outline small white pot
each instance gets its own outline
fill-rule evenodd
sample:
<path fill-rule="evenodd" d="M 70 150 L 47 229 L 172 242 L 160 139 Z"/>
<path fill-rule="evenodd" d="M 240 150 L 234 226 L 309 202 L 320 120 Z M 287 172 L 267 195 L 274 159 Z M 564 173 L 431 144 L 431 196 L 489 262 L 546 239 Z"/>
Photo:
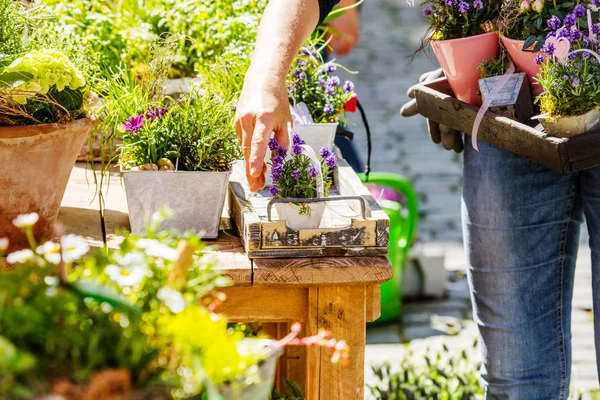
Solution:
<path fill-rule="evenodd" d="M 600 109 L 594 109 L 584 114 L 575 116 L 563 117 L 559 118 L 552 122 L 551 122 L 544 118 L 539 119 L 547 134 L 558 137 L 563 137 L 563 138 L 575 136 L 591 130 L 600 123 Z"/>
<path fill-rule="evenodd" d="M 187 230 L 191 229 L 204 232 L 203 238 L 213 239 L 218 237 L 220 223 L 227 191 L 230 172 L 146 171 L 123 171 L 131 229 L 134 234 L 145 231 L 150 216 L 162 206 L 166 206 L 174 213 L 174 217 L 164 222 L 160 228 L 169 229 Z"/>
<path fill-rule="evenodd" d="M 280 220 L 285 220 L 287 227 L 294 230 L 309 229 L 315 229 L 319 227 L 327 205 L 324 201 L 317 203 L 305 203 L 310 209 L 310 214 L 300 214 L 300 206 L 293 203 L 276 203 L 275 206 Z"/>

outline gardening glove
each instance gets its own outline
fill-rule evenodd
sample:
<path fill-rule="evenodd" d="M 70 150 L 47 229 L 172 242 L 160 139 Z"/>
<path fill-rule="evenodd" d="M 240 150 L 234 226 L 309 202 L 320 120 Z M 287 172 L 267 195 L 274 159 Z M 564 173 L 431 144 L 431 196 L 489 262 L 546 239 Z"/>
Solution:
<path fill-rule="evenodd" d="M 437 144 L 441 144 L 447 150 L 453 150 L 458 153 L 463 152 L 464 146 L 462 135 L 460 132 L 449 127 L 428 119 L 427 124 L 430 136 L 433 142 Z M 400 111 L 401 115 L 405 117 L 410 117 L 418 114 L 418 110 L 417 103 L 415 99 L 415 88 L 419 85 L 415 85 L 408 89 L 408 97 L 413 99 L 403 105 Z M 419 80 L 420 84 L 430 82 L 444 76 L 442 69 L 438 69 L 438 70 L 427 72 L 422 75 Z"/>

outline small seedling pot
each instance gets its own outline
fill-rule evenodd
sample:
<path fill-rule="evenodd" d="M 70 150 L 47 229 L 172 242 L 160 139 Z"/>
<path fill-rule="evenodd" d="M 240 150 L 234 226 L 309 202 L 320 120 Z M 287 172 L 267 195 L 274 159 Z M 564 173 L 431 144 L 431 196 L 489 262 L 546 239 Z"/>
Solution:
<path fill-rule="evenodd" d="M 547 134 L 553 136 L 565 138 L 579 135 L 591 130 L 599 125 L 600 121 L 600 109 L 594 109 L 584 114 L 575 116 L 563 117 L 557 119 L 553 121 L 549 121 L 548 119 L 542 116 L 538 117 Z"/>
<path fill-rule="evenodd" d="M 187 230 L 192 229 L 203 233 L 203 238 L 213 239 L 218 237 L 220 222 L 225 202 L 230 172 L 199 172 L 177 171 L 123 171 L 125 188 L 127 199 L 131 229 L 134 234 L 140 233 L 145 231 L 149 222 L 150 216 L 162 207 L 166 207 L 174 213 L 174 217 L 164 222 L 160 228 L 169 229 Z"/>

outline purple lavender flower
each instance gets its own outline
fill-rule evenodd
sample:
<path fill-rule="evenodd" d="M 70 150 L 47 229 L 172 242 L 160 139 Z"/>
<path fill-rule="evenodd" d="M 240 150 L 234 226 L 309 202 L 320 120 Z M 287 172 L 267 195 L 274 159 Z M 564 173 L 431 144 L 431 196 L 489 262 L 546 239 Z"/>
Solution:
<path fill-rule="evenodd" d="M 324 159 L 326 159 L 331 153 L 330 149 L 326 147 L 322 147 L 320 151 L 320 156 Z"/>
<path fill-rule="evenodd" d="M 564 75 L 560 78 L 562 78 L 562 80 L 569 80 L 569 76 L 568 75 Z"/>
<path fill-rule="evenodd" d="M 299 76 L 302 72 L 302 71 L 300 68 L 296 68 L 294 71 L 294 75 L 297 76 Z"/>
<path fill-rule="evenodd" d="M 297 63 L 299 67 L 304 67 L 306 63 L 305 60 L 301 59 L 298 59 Z"/>
<path fill-rule="evenodd" d="M 309 177 L 313 179 L 315 179 L 317 176 L 317 171 L 315 167 L 311 165 L 308 170 Z"/>
<path fill-rule="evenodd" d="M 589 58 L 591 54 L 589 52 L 585 51 L 583 52 L 582 53 L 582 57 L 583 59 L 587 59 Z"/>
<path fill-rule="evenodd" d="M 295 84 L 293 84 L 288 87 L 288 89 L 291 93 L 292 91 L 292 93 L 297 91 L 297 85 Z"/>
<path fill-rule="evenodd" d="M 600 24 L 595 24 L 593 25 L 592 26 L 592 33 L 597 34 L 597 35 L 600 34 Z"/>
<path fill-rule="evenodd" d="M 274 197 L 275 197 L 279 196 L 281 192 L 279 187 L 275 185 L 274 185 L 269 188 L 271 196 Z"/>
<path fill-rule="evenodd" d="M 554 54 L 555 50 L 555 48 L 553 44 L 551 43 L 547 45 L 544 45 L 541 50 L 543 53 L 549 56 L 551 56 Z"/>
<path fill-rule="evenodd" d="M 337 158 L 335 154 L 333 153 L 331 153 L 325 160 L 326 167 L 333 168 L 336 166 L 337 162 Z"/>
<path fill-rule="evenodd" d="M 556 31 L 556 38 L 564 37 L 570 39 L 570 30 L 567 28 L 563 26 Z"/>
<path fill-rule="evenodd" d="M 303 81 L 307 79 L 307 74 L 305 72 L 301 72 L 298 77 L 301 81 Z"/>
<path fill-rule="evenodd" d="M 328 85 L 325 90 L 326 94 L 330 96 L 334 95 L 335 93 L 335 87 L 331 86 Z"/>
<path fill-rule="evenodd" d="M 272 151 L 277 150 L 280 146 L 279 142 L 275 138 L 271 138 L 268 145 L 270 150 Z"/>
<path fill-rule="evenodd" d="M 130 117 L 127 121 L 123 123 L 124 128 L 125 126 L 126 131 L 129 131 L 132 135 L 134 134 L 141 129 L 144 123 L 145 119 L 146 118 L 142 115 L 138 116 L 134 116 Z"/>
<path fill-rule="evenodd" d="M 550 29 L 555 30 L 559 29 L 561 25 L 561 20 L 555 15 L 546 21 L 547 25 Z"/>
<path fill-rule="evenodd" d="M 311 49 L 311 55 L 313 58 L 317 58 L 318 57 L 318 53 L 317 51 L 313 49 L 312 51 Z"/>
<path fill-rule="evenodd" d="M 333 76 L 329 78 L 327 82 L 327 85 L 331 86 L 336 87 L 340 85 L 340 78 L 336 76 Z"/>
<path fill-rule="evenodd" d="M 537 54 L 534 58 L 535 63 L 539 65 L 543 63 L 545 59 L 545 57 L 541 54 Z"/>
<path fill-rule="evenodd" d="M 564 22 L 564 27 L 569 28 L 570 28 L 576 25 L 577 21 L 577 19 L 574 14 L 568 14 L 564 17 L 563 24 Z"/>
<path fill-rule="evenodd" d="M 298 180 L 300 179 L 301 175 L 300 171 L 296 170 L 295 169 L 292 173 L 292 175 L 293 179 L 297 181 Z"/>
<path fill-rule="evenodd" d="M 462 1 L 459 3 L 458 10 L 460 13 L 464 13 L 468 11 L 470 7 L 470 4 L 464 1 Z"/>
<path fill-rule="evenodd" d="M 484 5 L 482 0 L 475 0 L 473 3 L 473 7 L 477 10 L 481 10 L 482 9 Z"/>
<path fill-rule="evenodd" d="M 427 17 L 431 16 L 433 11 L 431 7 L 425 7 L 423 11 L 423 15 L 426 17 Z"/>
<path fill-rule="evenodd" d="M 354 91 L 354 87 L 355 89 L 353 82 L 352 82 L 348 80 L 344 83 L 343 87 L 344 91 L 349 92 L 350 92 Z"/>
<path fill-rule="evenodd" d="M 557 36 L 557 32 L 553 31 L 549 32 L 546 36 L 546 38 L 555 37 Z"/>
<path fill-rule="evenodd" d="M 577 40 L 581 39 L 582 36 L 580 31 L 574 28 L 571 31 L 570 38 L 571 42 L 577 41 Z"/>
<path fill-rule="evenodd" d="M 283 158 L 285 158 L 287 155 L 287 150 L 283 147 L 280 146 L 277 150 L 277 155 Z"/>
<path fill-rule="evenodd" d="M 327 82 L 325 81 L 327 80 L 321 79 L 320 79 L 318 83 L 319 86 L 321 87 L 325 87 Z"/>
<path fill-rule="evenodd" d="M 282 165 L 284 161 L 283 157 L 278 154 L 277 154 L 272 157 L 272 162 L 273 166 L 280 165 Z"/>
<path fill-rule="evenodd" d="M 445 0 L 445 5 L 449 7 L 452 7 L 457 5 L 459 1 L 460 0 Z"/>
<path fill-rule="evenodd" d="M 323 111 L 327 114 L 333 114 L 335 110 L 333 105 L 329 104 L 325 104 Z"/>
<path fill-rule="evenodd" d="M 573 61 L 577 59 L 578 58 L 578 54 L 576 53 L 570 53 L 568 56 L 569 60 Z M 563 79 L 567 78 L 568 80 L 568 77 L 564 76 Z"/>
<path fill-rule="evenodd" d="M 309 56 L 311 54 L 310 50 L 311 49 L 307 47 L 303 47 L 302 50 L 302 54 L 306 56 Z"/>
<path fill-rule="evenodd" d="M 592 0 L 592 3 L 595 5 L 593 6 L 600 7 L 600 0 Z"/>
<path fill-rule="evenodd" d="M 302 145 L 298 144 L 294 144 L 292 147 L 292 154 L 296 156 L 302 154 L 303 150 L 303 149 Z"/>
<path fill-rule="evenodd" d="M 575 17 L 580 18 L 584 17 L 586 14 L 586 7 L 581 4 L 580 4 L 576 6 L 575 7 L 573 11 Z"/>
<path fill-rule="evenodd" d="M 302 145 L 306 143 L 297 132 L 292 132 L 292 143 L 295 145 Z"/>
<path fill-rule="evenodd" d="M 576 88 L 577 87 L 580 85 L 580 80 L 578 78 L 574 78 L 572 82 L 572 86 Z"/>
<path fill-rule="evenodd" d="M 332 73 L 336 71 L 337 70 L 337 66 L 331 62 L 330 62 L 326 64 L 326 68 L 325 68 L 327 73 Z"/>
<path fill-rule="evenodd" d="M 271 175 L 273 182 L 278 182 L 283 174 L 284 171 L 283 164 L 276 164 L 274 163 L 271 169 Z"/>
<path fill-rule="evenodd" d="M 231 111 L 234 113 L 236 113 L 237 109 L 237 108 L 235 105 L 231 107 Z"/>

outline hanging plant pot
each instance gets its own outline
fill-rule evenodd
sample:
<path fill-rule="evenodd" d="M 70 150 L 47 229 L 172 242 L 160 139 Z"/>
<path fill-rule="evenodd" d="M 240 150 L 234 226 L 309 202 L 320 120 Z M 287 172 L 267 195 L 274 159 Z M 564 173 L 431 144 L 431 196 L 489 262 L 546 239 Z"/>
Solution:
<path fill-rule="evenodd" d="M 562 117 L 550 122 L 547 118 L 542 116 L 538 117 L 547 134 L 558 137 L 570 137 L 582 134 L 593 129 L 600 124 L 600 109 L 593 109 L 584 114 L 575 116 Z"/>
<path fill-rule="evenodd" d="M 283 354 L 283 349 L 276 346 L 276 342 L 272 340 L 245 339 L 241 344 L 243 346 L 255 346 L 267 352 L 267 358 L 262 361 L 257 365 L 258 369 L 258 381 L 249 385 L 241 381 L 225 385 L 219 388 L 219 394 L 228 400 L 267 400 L 271 397 L 277 364 L 277 360 Z"/>
<path fill-rule="evenodd" d="M 289 202 L 287 203 L 279 203 L 275 204 L 275 207 L 280 220 L 285 220 L 287 227 L 294 230 L 309 229 L 315 229 L 319 227 L 323 217 L 326 207 L 326 202 L 312 203 L 305 203 L 301 205 L 297 203 Z M 310 210 L 307 212 L 301 213 L 302 208 Z"/>
<path fill-rule="evenodd" d="M 476 106 L 480 106 L 482 102 L 480 97 L 477 93 L 478 86 L 478 82 L 481 76 L 478 67 L 484 61 L 491 60 L 497 55 L 498 49 L 498 37 L 496 33 L 492 32 L 464 38 L 445 40 L 431 40 L 430 42 L 434 52 L 457 99 Z"/>
<path fill-rule="evenodd" d="M 532 93 L 536 96 L 542 93 L 543 89 L 536 81 L 535 79 L 540 70 L 540 65 L 536 64 L 534 59 L 536 55 L 540 54 L 540 52 L 535 53 L 523 50 L 525 40 L 517 40 L 508 38 L 504 35 L 500 35 L 500 39 L 510 55 L 515 65 L 518 69 L 526 74 L 532 89 Z"/>
<path fill-rule="evenodd" d="M 87 136 L 97 122 L 96 117 L 88 117 L 64 124 L 47 124 L 20 126 L 0 127 L 0 186 L 3 190 L 0 206 L 0 238 L 7 237 L 10 241 L 9 252 L 28 246 L 27 239 L 21 230 L 11 223 L 18 215 L 36 212 L 39 216 L 39 220 L 34 226 L 34 235 L 38 241 L 51 238 L 67 183 L 77 157 Z"/>
<path fill-rule="evenodd" d="M 151 215 L 164 206 L 171 210 L 174 214 L 173 218 L 164 222 L 160 227 L 167 229 L 187 230 L 191 229 L 204 232 L 203 238 L 213 239 L 218 237 L 220 223 L 226 196 L 230 172 L 199 172 L 177 171 L 123 171 L 131 229 L 134 234 L 145 231 Z"/>

